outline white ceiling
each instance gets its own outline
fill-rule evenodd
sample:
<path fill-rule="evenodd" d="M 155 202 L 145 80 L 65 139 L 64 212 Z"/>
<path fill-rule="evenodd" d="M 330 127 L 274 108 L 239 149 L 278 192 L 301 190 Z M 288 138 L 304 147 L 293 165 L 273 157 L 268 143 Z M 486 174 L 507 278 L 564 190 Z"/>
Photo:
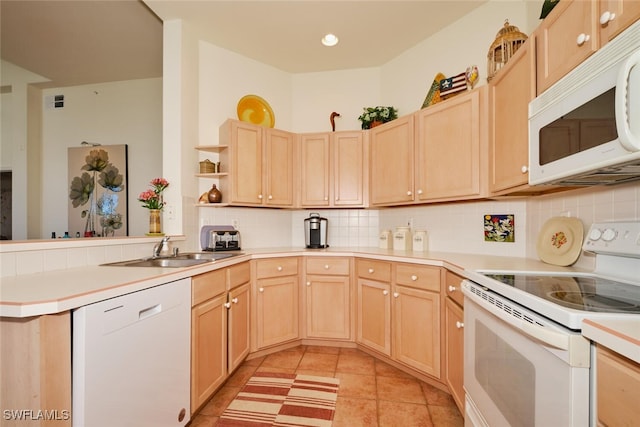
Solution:
<path fill-rule="evenodd" d="M 298 73 L 380 66 L 481 5 L 488 0 L 331 1 L 292 0 L 288 1 L 145 0 L 146 5 L 138 0 L 27 1 L 1 0 L 0 4 L 1 26 L 1 57 L 8 61 L 53 80 L 49 86 L 62 86 L 162 76 L 162 22 L 149 9 L 163 20 L 182 19 L 204 40 L 290 73 Z M 331 31 L 341 39 L 337 47 L 327 48 L 320 43 L 320 37 Z"/>

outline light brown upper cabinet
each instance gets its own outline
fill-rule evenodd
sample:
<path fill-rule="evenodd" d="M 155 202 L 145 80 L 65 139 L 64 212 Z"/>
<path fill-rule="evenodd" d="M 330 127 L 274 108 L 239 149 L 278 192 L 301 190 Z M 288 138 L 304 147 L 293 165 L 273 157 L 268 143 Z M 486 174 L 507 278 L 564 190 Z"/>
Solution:
<path fill-rule="evenodd" d="M 347 131 L 343 132 L 304 134 L 300 135 L 300 206 L 304 208 L 319 207 L 363 207 L 367 205 L 368 173 L 368 153 L 364 131 Z"/>
<path fill-rule="evenodd" d="M 600 35 L 601 39 L 600 44 L 602 46 L 610 41 L 616 36 L 630 25 L 640 19 L 640 1 L 636 0 L 600 0 L 599 5 L 599 15 Z"/>
<path fill-rule="evenodd" d="M 489 118 L 489 144 L 490 150 L 489 165 L 490 191 L 495 194 L 503 193 L 528 187 L 528 104 L 535 96 L 535 60 L 533 47 L 536 42 L 530 38 L 519 49 L 509 61 L 496 75 L 489 84 L 490 111 Z"/>
<path fill-rule="evenodd" d="M 631 24 L 640 18 L 640 3 L 636 0 L 561 0 L 540 25 L 536 31 L 537 79 L 537 93 L 540 94 Z"/>
<path fill-rule="evenodd" d="M 224 151 L 220 154 L 221 162 L 229 166 L 229 177 L 224 190 L 228 193 L 228 203 L 239 206 L 293 207 L 295 202 L 294 197 L 294 189 L 295 179 L 294 175 L 295 143 L 295 134 L 277 129 L 267 128 L 234 120 L 227 120 L 220 129 L 220 144 L 228 145 L 229 149 Z"/>
<path fill-rule="evenodd" d="M 416 202 L 455 200 L 460 199 L 471 199 L 483 196 L 486 191 L 487 111 L 487 100 L 486 87 L 484 86 L 416 112 L 416 143 L 415 147 L 416 195 Z"/>
<path fill-rule="evenodd" d="M 369 130 L 370 146 L 370 202 L 372 206 L 396 205 L 411 203 L 415 200 L 414 195 L 414 115 L 410 115 L 399 118 Z"/>

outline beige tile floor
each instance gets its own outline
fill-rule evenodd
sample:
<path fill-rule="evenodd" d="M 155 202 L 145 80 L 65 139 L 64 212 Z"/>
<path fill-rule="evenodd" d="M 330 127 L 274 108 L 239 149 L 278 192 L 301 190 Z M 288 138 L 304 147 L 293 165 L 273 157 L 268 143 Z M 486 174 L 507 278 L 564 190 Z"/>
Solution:
<path fill-rule="evenodd" d="M 463 427 L 463 419 L 450 395 L 356 349 L 308 346 L 300 346 L 263 357 L 245 361 L 191 422 L 190 427 L 212 427 L 216 425 L 218 418 L 250 377 L 257 371 L 296 373 L 340 378 L 340 383 L 333 427 L 381 426 L 395 426 L 410 427 L 414 426 L 455 427 Z"/>

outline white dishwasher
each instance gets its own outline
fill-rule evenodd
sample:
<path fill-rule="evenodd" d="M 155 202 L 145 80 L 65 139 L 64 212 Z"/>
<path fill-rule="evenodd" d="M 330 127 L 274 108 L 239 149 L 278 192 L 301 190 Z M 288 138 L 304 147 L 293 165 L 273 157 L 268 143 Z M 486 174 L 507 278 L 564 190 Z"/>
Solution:
<path fill-rule="evenodd" d="M 190 324 L 191 294 L 190 279 L 183 279 L 82 307 L 73 311 L 73 361 L 72 422 L 73 427 L 182 426 L 190 420 Z"/>

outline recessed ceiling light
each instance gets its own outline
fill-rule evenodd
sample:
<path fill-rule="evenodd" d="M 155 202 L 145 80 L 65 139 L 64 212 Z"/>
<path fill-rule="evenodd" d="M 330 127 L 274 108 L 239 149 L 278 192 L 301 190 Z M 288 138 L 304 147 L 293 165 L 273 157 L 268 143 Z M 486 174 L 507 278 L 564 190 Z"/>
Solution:
<path fill-rule="evenodd" d="M 329 47 L 334 46 L 338 43 L 339 40 L 337 36 L 333 34 L 329 33 L 324 36 L 321 40 L 322 44 Z"/>

